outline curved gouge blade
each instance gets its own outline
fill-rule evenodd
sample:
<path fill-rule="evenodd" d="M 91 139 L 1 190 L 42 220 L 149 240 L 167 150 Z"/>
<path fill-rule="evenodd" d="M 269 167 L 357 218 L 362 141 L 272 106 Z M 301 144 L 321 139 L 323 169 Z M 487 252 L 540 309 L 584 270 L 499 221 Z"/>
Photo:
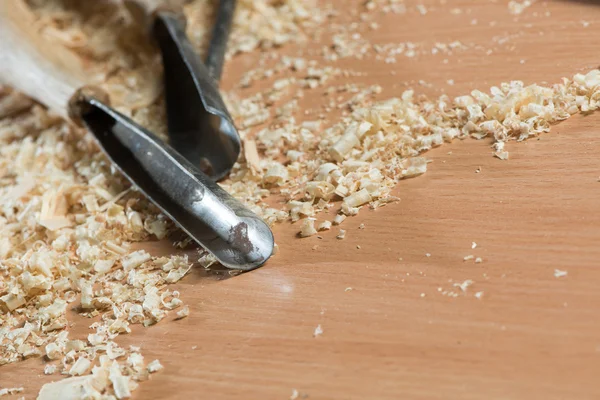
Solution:
<path fill-rule="evenodd" d="M 207 56 L 205 63 L 210 74 L 217 82 L 220 80 L 225 59 L 230 30 L 232 26 L 234 13 L 235 12 L 237 0 L 219 0 L 216 19 L 213 28 Z"/>
<path fill-rule="evenodd" d="M 197 243 L 210 252 L 226 267 L 241 270 L 251 270 L 260 266 L 268 260 L 272 254 L 274 245 L 273 235 L 266 223 L 236 200 L 224 190 L 164 142 L 126 117 L 94 98 L 80 99 L 79 112 L 82 121 L 92 133 L 104 151 L 121 172 L 183 230 L 191 236 Z"/>
<path fill-rule="evenodd" d="M 169 134 L 172 147 L 198 168 L 215 180 L 220 180 L 228 174 L 240 155 L 241 143 L 237 130 L 219 92 L 217 84 L 187 38 L 184 25 L 178 15 L 169 11 L 161 11 L 156 14 L 152 29 L 154 36 L 160 47 L 163 60 Z"/>

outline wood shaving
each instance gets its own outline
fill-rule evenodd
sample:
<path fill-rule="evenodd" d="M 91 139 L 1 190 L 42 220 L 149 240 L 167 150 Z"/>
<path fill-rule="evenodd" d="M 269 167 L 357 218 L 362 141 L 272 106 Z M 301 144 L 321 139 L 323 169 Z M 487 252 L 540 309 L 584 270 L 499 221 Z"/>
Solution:
<path fill-rule="evenodd" d="M 42 202 L 39 220 L 40 225 L 52 231 L 70 226 L 72 222 L 70 220 L 66 215 L 68 206 L 66 198 L 60 189 L 58 191 L 52 190 L 45 193 L 42 198 Z"/>
<path fill-rule="evenodd" d="M 24 391 L 24 388 L 20 387 L 18 388 L 6 388 L 0 389 L 0 397 L 7 395 L 12 395 L 20 393 Z"/>
<path fill-rule="evenodd" d="M 508 6 L 509 12 L 513 15 L 520 15 L 524 10 L 532 5 L 532 0 L 516 1 L 512 0 L 508 2 Z"/>
<path fill-rule="evenodd" d="M 189 309 L 190 308 L 186 305 L 180 310 L 176 313 L 176 319 L 182 319 L 188 317 L 190 312 Z"/>
<path fill-rule="evenodd" d="M 318 231 L 323 231 L 330 230 L 332 226 L 332 222 L 330 221 L 323 221 L 318 227 Z"/>
<path fill-rule="evenodd" d="M 558 278 L 564 277 L 568 275 L 568 271 L 561 270 L 557 269 L 555 269 L 554 271 L 554 275 L 557 279 Z"/>
<path fill-rule="evenodd" d="M 292 400 L 297 400 L 299 398 L 299 394 L 298 390 L 294 389 L 292 390 L 292 394 L 289 399 Z"/>
<path fill-rule="evenodd" d="M 86 392 L 87 387 L 91 386 L 91 376 L 74 377 L 50 383 L 43 385 L 38 395 L 38 400 L 77 400 L 82 398 Z"/>
<path fill-rule="evenodd" d="M 342 214 L 339 214 L 335 216 L 333 221 L 333 225 L 339 225 L 347 218 L 346 215 Z"/>
<path fill-rule="evenodd" d="M 245 159 L 247 164 L 251 170 L 257 173 L 262 170 L 260 163 L 260 158 L 257 151 L 256 142 L 249 139 L 244 141 L 244 153 Z"/>
<path fill-rule="evenodd" d="M 471 286 L 474 282 L 473 280 L 468 279 L 461 283 L 454 283 L 453 285 L 454 287 L 458 287 L 462 292 L 466 292 L 469 286 Z"/>
<path fill-rule="evenodd" d="M 502 160 L 507 160 L 509 157 L 509 152 L 507 151 L 499 151 L 501 152 L 496 152 L 495 151 L 494 156 Z"/>
<path fill-rule="evenodd" d="M 82 375 L 87 372 L 88 369 L 91 365 L 91 361 L 84 357 L 79 357 L 76 362 L 72 365 L 69 371 L 69 375 Z"/>
<path fill-rule="evenodd" d="M 117 399 L 125 399 L 131 397 L 131 394 L 129 386 L 129 377 L 122 375 L 119 365 L 116 361 L 113 361 L 109 369 L 109 378 L 114 390 Z"/>
<path fill-rule="evenodd" d="M 313 335 L 315 337 L 317 337 L 323 334 L 324 331 L 323 330 L 320 324 L 315 328 Z"/>
<path fill-rule="evenodd" d="M 163 369 L 164 368 L 160 363 L 158 360 L 154 360 L 148 364 L 147 367 L 148 372 L 153 373 L 157 372 Z"/>
<path fill-rule="evenodd" d="M 44 368 L 44 374 L 46 375 L 50 375 L 55 373 L 57 369 L 56 365 L 50 364 L 46 364 Z"/>
<path fill-rule="evenodd" d="M 314 219 L 310 218 L 303 220 L 302 225 L 302 227 L 299 234 L 300 237 L 308 237 L 313 236 L 317 234 L 317 230 L 315 228 L 314 223 Z"/>

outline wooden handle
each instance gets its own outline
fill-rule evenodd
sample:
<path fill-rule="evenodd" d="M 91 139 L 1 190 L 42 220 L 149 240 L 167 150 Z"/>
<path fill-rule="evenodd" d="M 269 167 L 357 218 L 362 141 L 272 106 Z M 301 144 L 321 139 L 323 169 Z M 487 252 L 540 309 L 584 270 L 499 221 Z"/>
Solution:
<path fill-rule="evenodd" d="M 107 96 L 97 89 L 84 88 L 85 80 L 85 72 L 80 58 L 63 47 L 55 45 L 44 38 L 35 29 L 35 18 L 23 0 L 12 0 L 6 1 L 0 0 L 0 84 L 9 85 L 46 105 L 50 109 L 66 118 L 70 118 L 77 123 L 75 100 L 84 96 L 94 95 L 106 100 Z"/>

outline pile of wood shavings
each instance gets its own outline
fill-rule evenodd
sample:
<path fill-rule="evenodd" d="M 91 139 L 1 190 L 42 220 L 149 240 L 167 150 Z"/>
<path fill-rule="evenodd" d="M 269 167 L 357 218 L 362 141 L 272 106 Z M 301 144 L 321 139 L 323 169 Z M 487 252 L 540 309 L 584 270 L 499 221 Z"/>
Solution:
<path fill-rule="evenodd" d="M 167 234 L 167 221 L 118 176 L 87 135 L 36 105 L 29 110 L 15 114 L 12 107 L 0 111 L 0 167 L 2 174 L 0 230 L 0 365 L 42 355 L 49 361 L 44 372 L 76 376 L 85 375 L 87 380 L 80 378 L 82 396 L 94 396 L 110 392 L 119 398 L 126 398 L 140 380 L 147 379 L 149 372 L 138 349 L 123 349 L 113 341 L 119 334 L 130 332 L 130 324 L 152 325 L 166 317 L 169 312 L 183 305 L 178 292 L 169 290 L 165 285 L 179 281 L 192 267 L 187 258 L 179 256 L 156 258 L 143 251 L 132 251 L 129 242 L 148 239 L 152 235 L 160 239 Z M 91 318 L 98 316 L 89 327 L 93 330 L 84 341 L 69 337 L 68 310 L 74 310 Z M 4 89 L 0 104 L 13 104 L 20 95 Z"/>
<path fill-rule="evenodd" d="M 239 163 L 224 186 L 233 194 L 250 204 L 254 203 L 254 210 L 270 222 L 289 220 L 296 221 L 305 218 L 299 234 L 303 237 L 315 235 L 316 215 L 323 212 L 330 219 L 332 207 L 338 215 L 332 221 L 334 225 L 341 223 L 340 217 L 356 215 L 363 206 L 375 209 L 397 199 L 390 193 L 399 180 L 425 173 L 428 163 L 420 154 L 457 138 L 494 139 L 492 155 L 505 161 L 509 156 L 504 144 L 510 140 L 521 141 L 548 131 L 552 123 L 563 120 L 576 113 L 596 110 L 600 103 L 600 71 L 594 70 L 585 75 L 578 74 L 571 80 L 565 78 L 561 83 L 548 87 L 536 85 L 525 86 L 519 81 L 504 83 L 486 93 L 474 89 L 471 94 L 451 99 L 444 95 L 435 100 L 423 98 L 415 99 L 413 91 L 406 91 L 401 97 L 369 105 L 368 96 L 359 96 L 360 101 L 345 105 L 352 111 L 331 127 L 323 129 L 319 121 L 296 122 L 294 116 L 277 117 L 276 127 L 261 129 L 253 140 L 246 138 L 246 161 Z M 268 208 L 261 199 L 273 193 L 283 194 L 287 199 L 283 209 Z M 238 120 L 244 120 L 246 115 L 233 106 Z M 378 93 L 377 87 L 369 93 Z M 320 225 L 326 229 L 332 225 Z"/>

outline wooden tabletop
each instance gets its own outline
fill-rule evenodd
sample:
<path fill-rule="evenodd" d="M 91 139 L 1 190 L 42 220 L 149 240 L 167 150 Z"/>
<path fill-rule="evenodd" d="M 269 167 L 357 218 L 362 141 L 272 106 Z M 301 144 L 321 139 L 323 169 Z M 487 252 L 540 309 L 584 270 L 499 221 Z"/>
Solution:
<path fill-rule="evenodd" d="M 191 309 L 190 317 L 136 330 L 117 339 L 123 344 L 141 345 L 146 360 L 158 358 L 165 367 L 134 393 L 134 399 L 282 399 L 297 398 L 324 399 L 596 399 L 600 397 L 600 159 L 600 115 L 573 117 L 537 140 L 509 144 L 510 161 L 491 157 L 490 141 L 460 140 L 427 153 L 433 162 L 424 176 L 400 182 L 395 193 L 402 201 L 346 220 L 346 240 L 336 240 L 334 232 L 305 239 L 295 238 L 298 226 L 285 224 L 274 227 L 280 251 L 263 269 L 227 279 L 198 268 L 176 286 Z M 356 81 L 383 86 L 382 99 L 398 95 L 408 86 L 431 96 L 468 94 L 473 88 L 484 90 L 503 81 L 551 82 L 600 66 L 600 7 L 585 1 L 536 1 L 517 18 L 510 14 L 505 0 L 422 1 L 429 11 L 422 16 L 413 9 L 417 2 L 407 0 L 408 15 L 376 15 L 381 28 L 364 33 L 373 44 L 410 41 L 428 45 L 456 40 L 480 48 L 456 52 L 452 55 L 422 55 L 414 58 L 398 57 L 398 62 L 346 59 L 338 64 L 366 74 Z M 40 385 L 57 377 L 42 375 L 42 360 L 36 359 L 0 368 L 0 387 L 26 386 L 25 398 L 35 398 Z M 259 55 L 250 53 L 227 65 L 225 86 L 230 88 Z M 341 18 L 352 19 L 351 10 L 362 7 L 363 0 L 339 0 Z M 74 315 L 74 335 L 87 333 L 89 322 Z M 173 251 L 166 243 L 149 244 L 154 253 Z M 307 97 L 304 106 L 326 100 L 316 95 Z M 289 46 L 277 51 L 293 54 L 299 47 Z M 482 263 L 462 260 L 469 255 L 482 258 Z M 567 276 L 555 277 L 556 269 L 567 272 Z M 498 39 L 506 37 L 509 41 L 499 46 Z M 318 325 L 324 332 L 315 337 Z"/>

